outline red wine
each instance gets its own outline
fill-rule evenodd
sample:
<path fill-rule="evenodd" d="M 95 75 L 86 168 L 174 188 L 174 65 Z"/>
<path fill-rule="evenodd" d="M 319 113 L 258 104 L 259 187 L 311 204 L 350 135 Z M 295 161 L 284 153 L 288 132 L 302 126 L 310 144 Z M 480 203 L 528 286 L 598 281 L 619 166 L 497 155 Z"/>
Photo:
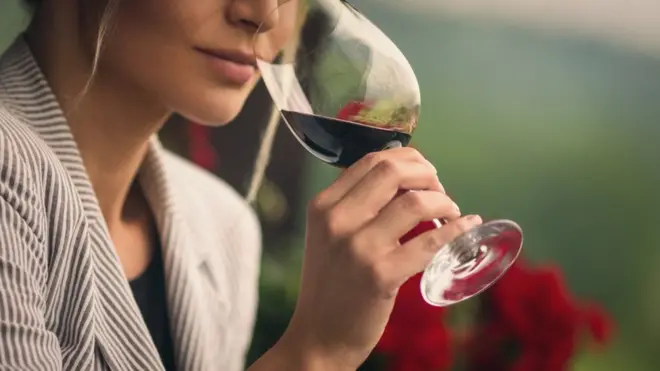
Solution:
<path fill-rule="evenodd" d="M 409 133 L 331 118 L 289 111 L 282 111 L 283 116 L 294 133 L 307 150 L 323 161 L 338 167 L 348 167 L 368 153 L 379 151 L 390 147 L 407 146 L 411 137 Z"/>

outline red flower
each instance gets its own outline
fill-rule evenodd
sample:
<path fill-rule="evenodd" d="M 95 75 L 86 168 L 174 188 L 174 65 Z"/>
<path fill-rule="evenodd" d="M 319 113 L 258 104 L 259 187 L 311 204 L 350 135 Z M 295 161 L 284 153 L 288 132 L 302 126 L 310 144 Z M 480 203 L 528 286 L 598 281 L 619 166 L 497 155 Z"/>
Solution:
<path fill-rule="evenodd" d="M 187 124 L 188 147 L 189 155 L 191 161 L 204 168 L 211 171 L 215 170 L 218 162 L 217 153 L 210 142 L 211 128 L 193 123 L 192 123 Z"/>
<path fill-rule="evenodd" d="M 579 321 L 579 313 L 575 303 L 571 300 L 563 284 L 560 274 L 556 268 L 539 269 L 535 271 L 530 270 L 520 264 L 515 264 L 511 272 L 504 275 L 500 281 L 494 285 L 490 293 L 494 309 L 511 328 L 516 336 L 527 343 L 543 344 L 551 343 L 571 336 L 576 329 Z"/>
<path fill-rule="evenodd" d="M 596 344 L 603 345 L 610 341 L 613 331 L 613 323 L 602 308 L 594 304 L 588 304 L 583 311 L 584 320 L 585 320 L 588 326 L 591 337 L 595 340 Z"/>
<path fill-rule="evenodd" d="M 384 333 L 376 348 L 377 351 L 385 355 L 388 361 L 388 371 L 438 371 L 447 369 L 451 365 L 452 357 L 449 330 L 443 325 L 443 316 L 445 309 L 428 305 L 422 298 L 419 288 L 421 273 L 409 279 L 400 289 L 391 316 Z"/>
<path fill-rule="evenodd" d="M 493 369 L 492 364 L 513 371 L 559 371 L 567 369 L 578 345 L 581 336 L 586 329 L 600 344 L 609 339 L 611 327 L 604 312 L 595 306 L 585 307 L 571 296 L 565 286 L 559 269 L 553 266 L 533 269 L 519 261 L 489 290 L 483 295 L 485 325 L 476 329 L 468 345 L 470 369 L 479 370 L 490 364 L 489 370 Z"/>

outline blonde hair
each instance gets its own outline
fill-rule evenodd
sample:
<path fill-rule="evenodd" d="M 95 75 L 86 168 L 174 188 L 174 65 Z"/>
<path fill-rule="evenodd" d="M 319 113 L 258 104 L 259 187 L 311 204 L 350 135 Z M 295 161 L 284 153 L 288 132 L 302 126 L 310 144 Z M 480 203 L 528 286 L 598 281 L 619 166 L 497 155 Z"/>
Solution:
<path fill-rule="evenodd" d="M 249 203 L 253 204 L 257 199 L 258 194 L 265 177 L 266 170 L 270 161 L 272 150 L 281 119 L 278 107 L 272 102 L 269 120 L 264 131 L 258 152 L 254 162 L 253 170 L 246 198 Z M 283 52 L 282 59 L 286 61 L 292 60 L 297 50 L 298 44 L 298 40 L 293 40 Z"/>
<path fill-rule="evenodd" d="M 103 42 L 111 27 L 111 22 L 120 0 L 108 0 L 108 1 L 101 15 L 99 22 L 98 30 L 94 44 L 94 51 L 91 68 L 89 76 L 80 92 L 76 96 L 71 109 L 76 109 L 89 90 L 92 84 L 98 69 L 101 53 L 103 46 Z M 33 0 L 36 1 L 40 2 L 40 0 Z"/>
<path fill-rule="evenodd" d="M 246 196 L 246 200 L 252 204 L 257 200 L 257 197 L 265 176 L 266 170 L 270 161 L 271 154 L 280 120 L 280 115 L 278 109 L 272 104 L 270 117 L 263 134 L 260 146 L 254 163 L 252 175 Z"/>
<path fill-rule="evenodd" d="M 270 161 L 272 150 L 281 119 L 278 107 L 272 102 L 270 117 L 262 136 L 261 144 L 254 162 L 252 175 L 246 197 L 247 201 L 253 205 L 257 200 L 260 189 L 264 181 L 266 170 Z M 303 26 L 306 20 L 307 14 L 309 9 L 307 1 L 301 0 L 299 4 L 294 36 L 290 41 L 282 52 L 282 61 L 294 61 L 300 42 L 300 30 Z"/>

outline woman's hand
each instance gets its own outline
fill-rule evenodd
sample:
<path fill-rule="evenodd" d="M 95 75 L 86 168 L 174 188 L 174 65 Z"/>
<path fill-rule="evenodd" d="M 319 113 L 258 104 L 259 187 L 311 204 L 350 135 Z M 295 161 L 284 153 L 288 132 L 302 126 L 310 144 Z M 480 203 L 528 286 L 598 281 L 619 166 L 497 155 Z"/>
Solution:
<path fill-rule="evenodd" d="M 398 288 L 410 277 L 424 269 L 438 250 L 464 232 L 481 223 L 479 216 L 461 217 L 459 209 L 446 194 L 437 177 L 435 168 L 415 150 L 410 148 L 397 148 L 368 155 L 347 170 L 328 188 L 322 192 L 310 203 L 307 219 L 306 248 L 299 299 L 289 328 L 278 346 L 300 362 L 299 367 L 306 370 L 355 370 L 368 356 L 381 336 L 392 309 Z M 441 228 L 428 231 L 401 245 L 398 239 L 420 222 L 434 218 L 446 218 L 449 222 Z M 401 190 L 417 190 L 402 193 Z"/>

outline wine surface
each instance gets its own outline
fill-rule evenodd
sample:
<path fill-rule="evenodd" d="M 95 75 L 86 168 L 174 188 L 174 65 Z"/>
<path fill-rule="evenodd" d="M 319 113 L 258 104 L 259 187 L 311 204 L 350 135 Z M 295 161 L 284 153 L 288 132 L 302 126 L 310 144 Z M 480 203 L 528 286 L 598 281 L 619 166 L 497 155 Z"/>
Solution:
<path fill-rule="evenodd" d="M 308 151 L 323 161 L 338 167 L 348 167 L 368 153 L 382 150 L 390 147 L 407 146 L 412 136 L 408 133 L 373 126 L 320 116 L 300 113 L 291 111 L 282 111 L 282 115 L 298 139 Z"/>

